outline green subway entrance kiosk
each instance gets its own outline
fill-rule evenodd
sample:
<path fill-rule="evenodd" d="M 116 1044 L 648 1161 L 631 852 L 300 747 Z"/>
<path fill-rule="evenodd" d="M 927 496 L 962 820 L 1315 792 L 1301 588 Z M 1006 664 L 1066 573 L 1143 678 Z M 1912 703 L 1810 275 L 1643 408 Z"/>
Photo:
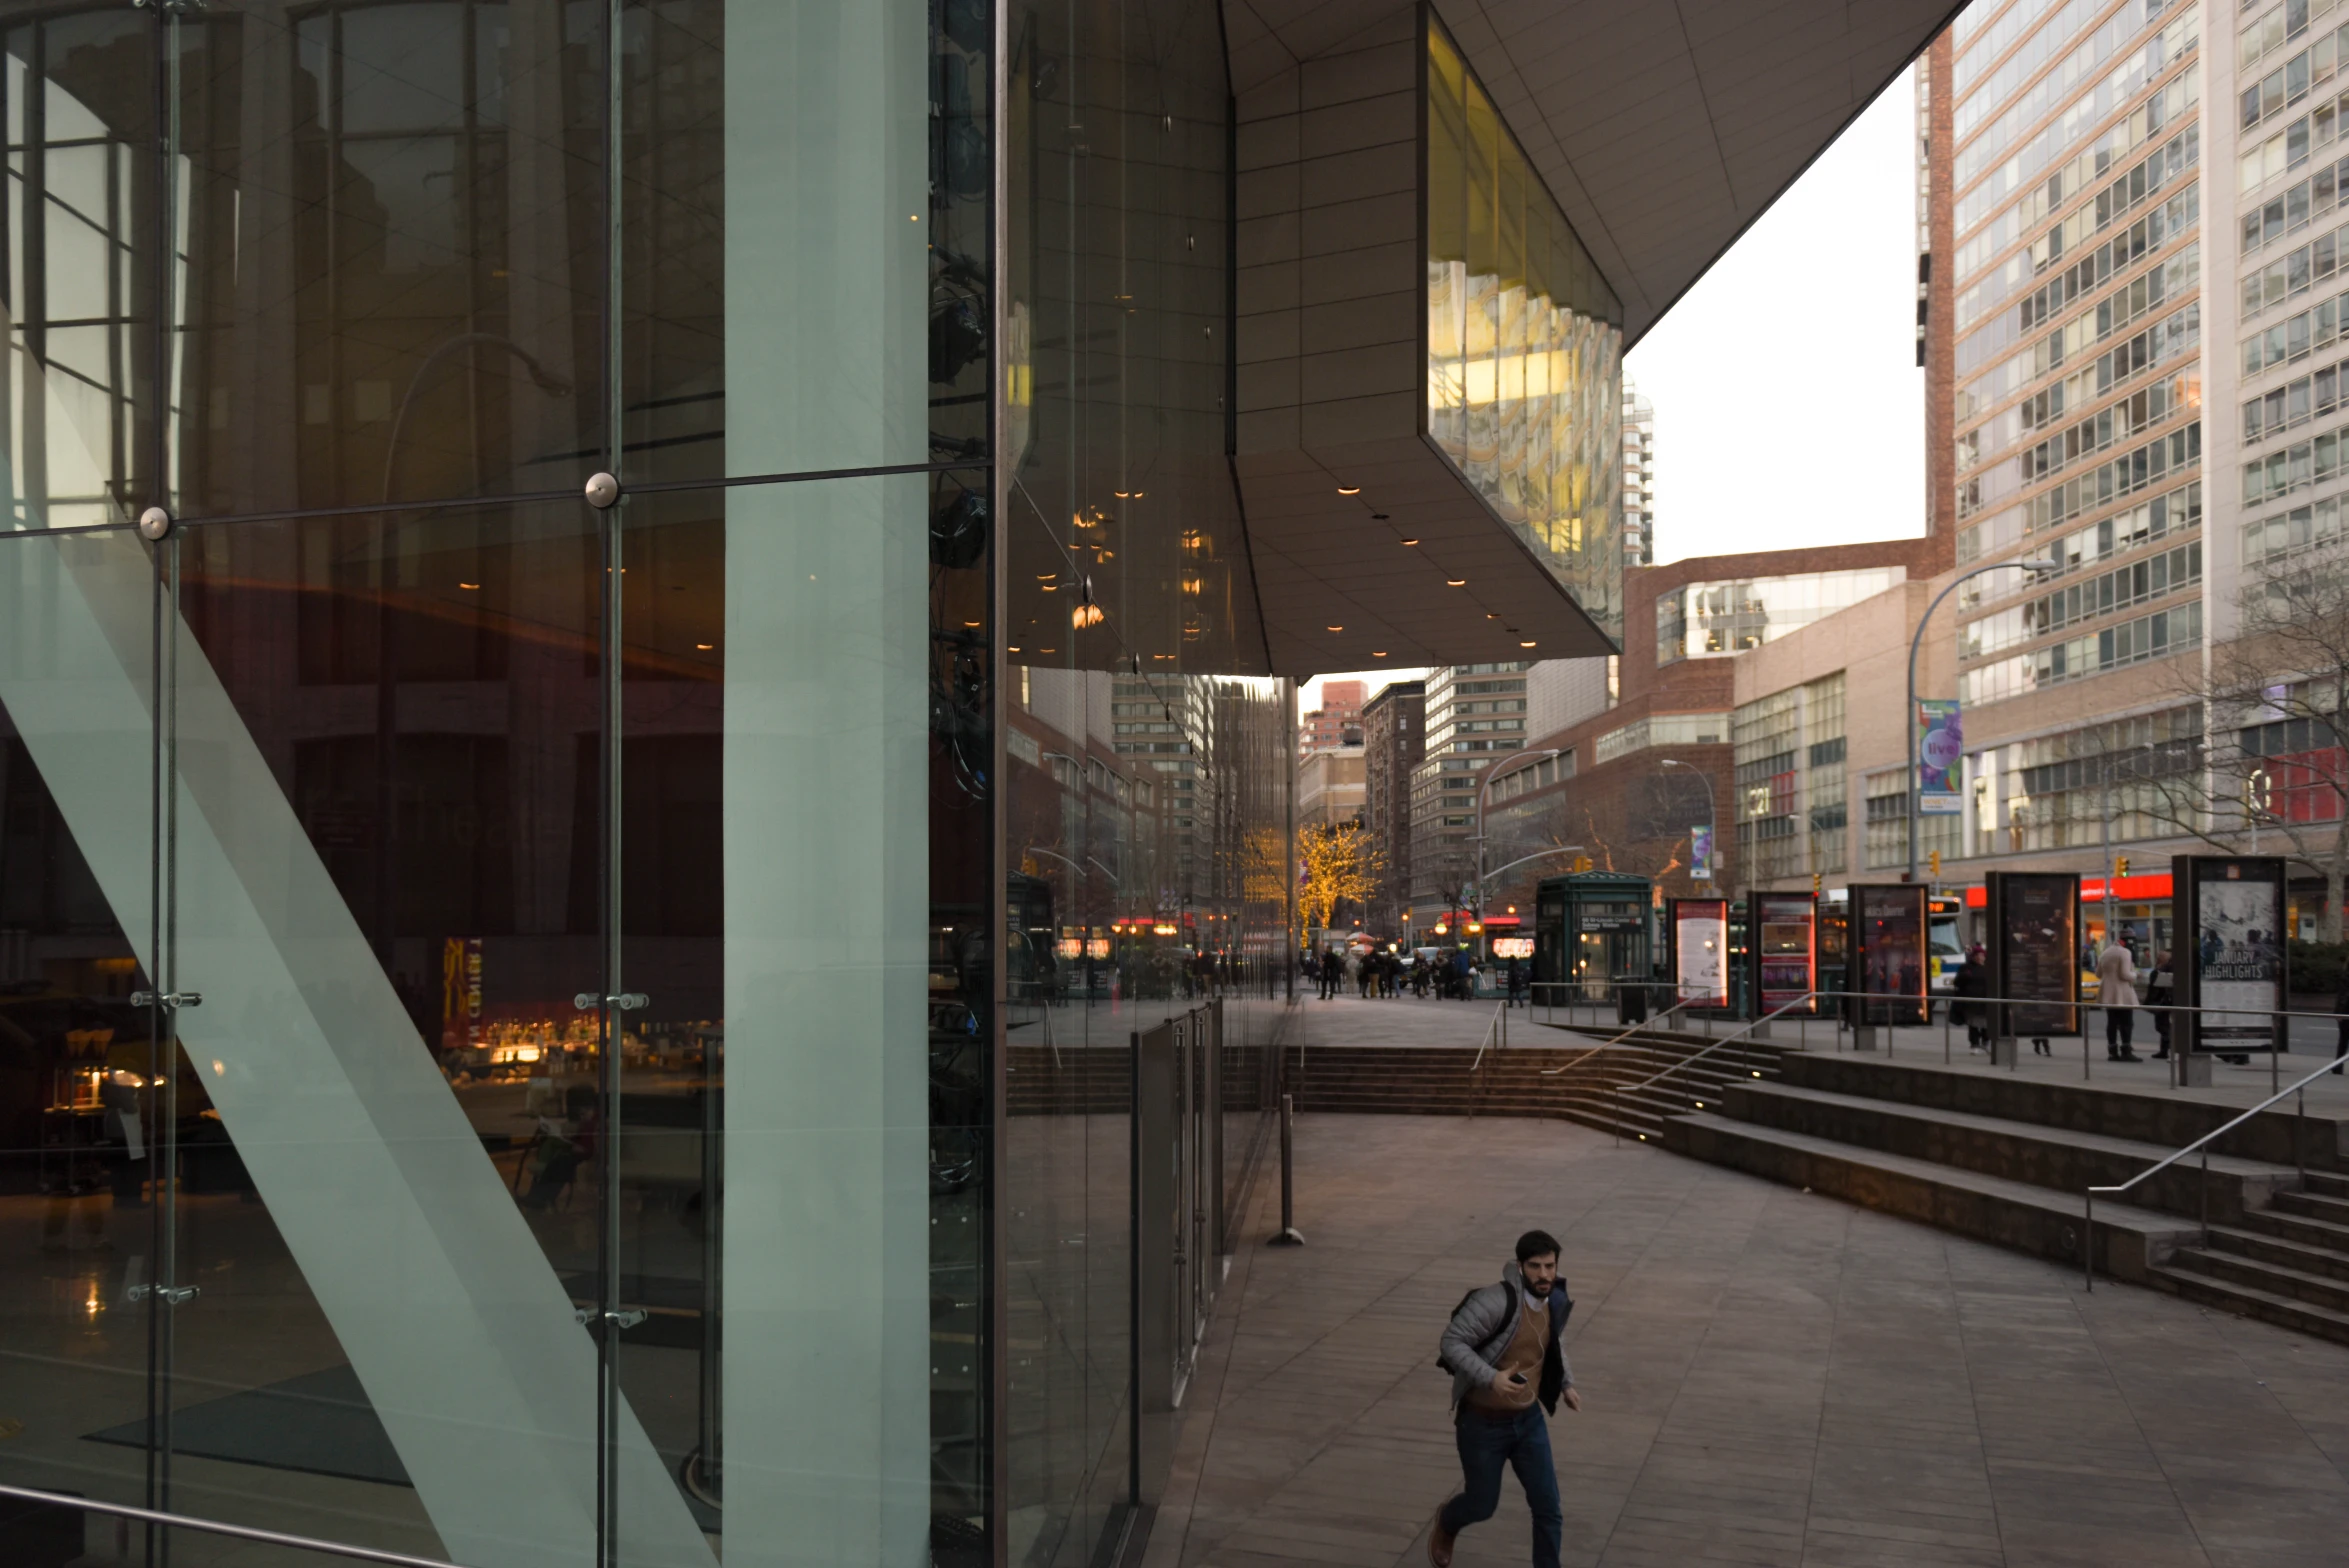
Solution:
<path fill-rule="evenodd" d="M 1643 985 L 1651 979 L 1653 882 L 1649 878 L 1623 873 L 1593 871 L 1543 879 L 1537 887 L 1535 982 L 1566 987 L 1547 994 L 1557 1000 L 1602 1001 L 1617 996 L 1627 981 Z"/>

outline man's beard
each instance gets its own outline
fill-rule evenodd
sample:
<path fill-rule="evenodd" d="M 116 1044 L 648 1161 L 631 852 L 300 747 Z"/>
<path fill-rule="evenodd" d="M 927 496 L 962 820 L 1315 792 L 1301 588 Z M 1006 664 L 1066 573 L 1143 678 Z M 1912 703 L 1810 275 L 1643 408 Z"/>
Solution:
<path fill-rule="evenodd" d="M 1525 1287 L 1528 1292 L 1534 1296 L 1546 1298 L 1552 1288 L 1552 1284 L 1548 1282 L 1537 1284 L 1528 1282 Z"/>

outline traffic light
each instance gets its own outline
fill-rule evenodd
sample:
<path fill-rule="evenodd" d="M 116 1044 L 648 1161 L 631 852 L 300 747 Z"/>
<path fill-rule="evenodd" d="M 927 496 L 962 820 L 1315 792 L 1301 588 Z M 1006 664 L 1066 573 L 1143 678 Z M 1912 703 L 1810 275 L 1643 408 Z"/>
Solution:
<path fill-rule="evenodd" d="M 2116 879 L 2125 878 L 2130 874 L 2129 868 L 2130 864 L 2129 859 L 2125 854 L 2116 859 Z"/>
<path fill-rule="evenodd" d="M 1941 871 L 1941 853 L 1937 850 L 1931 850 L 1929 854 L 1929 864 L 1931 876 L 1937 880 Z"/>
<path fill-rule="evenodd" d="M 1814 897 L 1818 896 L 1823 890 L 1823 875 L 1814 871 L 1812 879 Z"/>
<path fill-rule="evenodd" d="M 1588 855 L 1576 857 L 1573 863 L 1573 870 L 1577 873 L 1586 873 L 1592 870 L 1594 862 Z"/>

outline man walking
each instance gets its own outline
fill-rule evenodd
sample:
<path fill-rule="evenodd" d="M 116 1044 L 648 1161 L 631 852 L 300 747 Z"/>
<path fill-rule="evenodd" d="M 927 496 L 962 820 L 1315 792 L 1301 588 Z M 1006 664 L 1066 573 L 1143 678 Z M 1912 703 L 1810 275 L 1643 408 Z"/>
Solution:
<path fill-rule="evenodd" d="M 1514 1468 L 1532 1514 L 1534 1568 L 1558 1568 L 1562 1546 L 1562 1508 L 1544 1411 L 1553 1414 L 1561 1396 L 1571 1411 L 1581 1407 L 1559 1339 L 1573 1304 L 1558 1273 L 1559 1243 L 1545 1232 L 1536 1229 L 1521 1236 L 1499 1283 L 1472 1291 L 1457 1307 L 1442 1337 L 1439 1364 L 1452 1373 L 1456 1444 L 1463 1470 L 1463 1489 L 1442 1506 L 1431 1528 L 1428 1557 L 1435 1568 L 1449 1568 L 1459 1531 L 1490 1518 L 1497 1507 L 1503 1466 Z"/>

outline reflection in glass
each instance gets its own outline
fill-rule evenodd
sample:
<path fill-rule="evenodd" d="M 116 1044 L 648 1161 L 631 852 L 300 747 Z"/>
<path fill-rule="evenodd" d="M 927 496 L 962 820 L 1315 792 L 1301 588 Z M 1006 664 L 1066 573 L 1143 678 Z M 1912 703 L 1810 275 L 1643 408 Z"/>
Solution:
<path fill-rule="evenodd" d="M 332 6 L 298 15 L 245 0 L 221 0 L 176 20 L 179 223 L 184 259 L 169 380 L 177 509 L 189 516 L 572 488 L 603 459 L 602 13 L 554 0 L 413 0 Z"/>
<path fill-rule="evenodd" d="M 1485 501 L 1559 577 L 1598 624 L 1621 637 L 1622 548 L 1619 517 L 1622 309 L 1464 59 L 1431 15 L 1428 25 L 1426 164 L 1428 433 Z"/>
<path fill-rule="evenodd" d="M 1689 583 L 1656 598 L 1657 660 L 1660 666 L 1684 659 L 1731 654 L 1759 646 L 1876 595 L 1905 580 L 1905 567 L 1862 568 L 1765 578 Z"/>

